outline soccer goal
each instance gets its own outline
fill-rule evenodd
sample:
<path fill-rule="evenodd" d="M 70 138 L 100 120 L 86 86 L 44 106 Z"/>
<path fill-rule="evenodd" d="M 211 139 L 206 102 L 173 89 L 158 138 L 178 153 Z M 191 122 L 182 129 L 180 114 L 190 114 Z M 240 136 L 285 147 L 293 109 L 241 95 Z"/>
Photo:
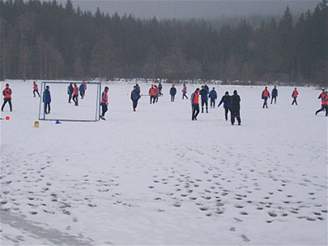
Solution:
<path fill-rule="evenodd" d="M 100 104 L 101 86 L 101 82 L 88 82 L 84 83 L 85 89 L 85 93 L 82 99 L 81 92 L 83 90 L 78 89 L 78 104 L 75 103 L 76 99 L 70 98 L 68 86 L 69 88 L 70 84 L 74 85 L 75 83 L 79 89 L 83 82 L 56 82 L 50 81 L 48 82 L 41 82 L 41 88 L 39 110 L 39 120 L 56 121 L 90 122 L 99 121 L 100 109 L 99 102 Z M 50 112 L 48 113 L 45 112 L 45 104 L 43 98 L 44 92 L 48 86 L 51 95 Z"/>

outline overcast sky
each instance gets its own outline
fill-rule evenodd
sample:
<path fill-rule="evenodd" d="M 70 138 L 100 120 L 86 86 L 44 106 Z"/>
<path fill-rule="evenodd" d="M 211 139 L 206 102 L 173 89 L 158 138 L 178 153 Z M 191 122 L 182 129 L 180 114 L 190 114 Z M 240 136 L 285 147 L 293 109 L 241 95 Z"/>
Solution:
<path fill-rule="evenodd" d="M 298 13 L 314 7 L 321 1 L 319 0 L 202 0 L 120 0 L 71 0 L 75 6 L 80 6 L 81 9 L 95 11 L 98 6 L 103 12 L 112 14 L 116 12 L 121 15 L 126 14 L 131 14 L 137 17 L 148 18 L 155 16 L 159 18 L 213 18 L 239 16 L 262 15 L 281 15 L 288 4 L 293 13 Z M 66 0 L 57 0 L 60 2 L 66 2 Z"/>

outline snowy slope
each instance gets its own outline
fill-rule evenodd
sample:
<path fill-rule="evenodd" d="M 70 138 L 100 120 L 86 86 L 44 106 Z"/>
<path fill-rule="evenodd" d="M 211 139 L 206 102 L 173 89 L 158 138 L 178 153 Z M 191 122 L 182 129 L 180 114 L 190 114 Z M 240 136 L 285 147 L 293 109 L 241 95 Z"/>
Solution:
<path fill-rule="evenodd" d="M 232 126 L 224 120 L 223 108 L 210 109 L 209 114 L 200 114 L 197 121 L 191 121 L 190 100 L 182 100 L 179 86 L 176 102 L 169 102 L 169 85 L 164 85 L 164 95 L 156 105 L 149 105 L 149 97 L 142 97 L 136 113 L 132 112 L 129 96 L 132 84 L 110 83 L 110 105 L 107 120 L 95 123 L 73 123 L 67 122 L 57 125 L 53 122 L 40 122 L 40 128 L 33 128 L 33 123 L 38 117 L 39 99 L 32 97 L 31 82 L 12 82 L 14 112 L 2 112 L 2 117 L 10 115 L 12 120 L 1 122 L 1 176 L 0 205 L 1 245 L 57 245 L 156 244 L 195 245 L 327 245 L 327 118 L 322 115 L 315 117 L 313 112 L 319 107 L 318 90 L 311 88 L 300 88 L 299 107 L 291 106 L 291 87 L 280 87 L 277 105 L 270 105 L 268 110 L 262 108 L 260 96 L 262 87 L 239 87 L 221 86 L 217 88 L 220 98 L 226 90 L 237 89 L 242 99 L 241 110 L 242 126 Z M 72 114 L 77 117 L 80 109 L 89 105 L 88 98 L 92 93 L 87 90 L 86 99 L 77 107 L 63 103 L 58 110 L 66 115 Z M 147 94 L 149 84 L 141 84 L 142 93 Z M 188 94 L 197 86 L 189 85 Z M 68 100 L 64 92 L 62 101 Z"/>

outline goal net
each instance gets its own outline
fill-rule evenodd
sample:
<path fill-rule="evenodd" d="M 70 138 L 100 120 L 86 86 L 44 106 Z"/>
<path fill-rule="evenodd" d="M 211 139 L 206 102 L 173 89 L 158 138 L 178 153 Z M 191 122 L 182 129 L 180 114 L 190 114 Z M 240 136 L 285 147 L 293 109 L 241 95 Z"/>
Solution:
<path fill-rule="evenodd" d="M 99 114 L 100 108 L 99 106 L 101 90 L 101 82 L 88 82 L 84 83 L 80 82 L 42 82 L 41 87 L 39 111 L 39 120 L 64 121 L 90 122 L 99 120 Z M 51 98 L 50 109 L 50 113 L 46 112 L 45 108 L 44 97 L 47 97 L 45 93 L 44 93 L 47 87 L 49 88 Z M 69 94 L 69 88 L 70 84 L 74 87 L 75 83 L 79 89 L 78 90 L 77 103 L 75 103 L 76 99 L 73 100 L 73 94 L 71 100 Z M 79 87 L 83 84 L 85 88 L 85 93 L 83 99 L 80 93 L 84 90 Z"/>

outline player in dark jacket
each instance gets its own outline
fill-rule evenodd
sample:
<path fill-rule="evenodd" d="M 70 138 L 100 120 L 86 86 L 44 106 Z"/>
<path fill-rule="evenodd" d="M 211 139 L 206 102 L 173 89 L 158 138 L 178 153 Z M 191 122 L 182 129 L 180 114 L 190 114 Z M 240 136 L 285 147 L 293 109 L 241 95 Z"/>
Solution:
<path fill-rule="evenodd" d="M 202 86 L 202 89 L 200 91 L 201 101 L 201 105 L 202 109 L 201 111 L 203 114 L 204 110 L 204 104 L 206 108 L 206 113 L 208 113 L 208 91 L 205 86 Z"/>
<path fill-rule="evenodd" d="M 210 102 L 210 106 L 211 108 L 215 108 L 215 102 L 217 98 L 217 91 L 216 93 L 214 86 L 213 88 L 210 92 L 209 94 Z"/>
<path fill-rule="evenodd" d="M 223 106 L 225 110 L 225 119 L 227 122 L 228 118 L 228 113 L 230 109 L 231 102 L 231 98 L 228 91 L 226 91 L 224 96 L 221 99 L 220 103 L 218 105 L 219 108 L 222 103 L 223 105 Z"/>
<path fill-rule="evenodd" d="M 51 97 L 50 90 L 49 86 L 46 86 L 45 91 L 43 93 L 43 98 L 44 108 L 44 112 L 45 114 L 49 114 L 50 113 L 50 109 Z"/>
<path fill-rule="evenodd" d="M 276 87 L 275 85 L 273 89 L 272 88 L 271 97 L 271 104 L 272 104 L 274 100 L 274 104 L 276 104 L 276 100 L 278 96 L 278 91 Z"/>
<path fill-rule="evenodd" d="M 71 103 L 73 91 L 73 85 L 74 84 L 70 83 L 67 89 L 68 96 L 69 96 L 68 102 Z"/>
<path fill-rule="evenodd" d="M 86 89 L 85 87 L 85 83 L 81 83 L 79 87 L 79 90 L 81 98 L 82 100 L 84 98 Z"/>
<path fill-rule="evenodd" d="M 130 98 L 131 98 L 133 106 L 133 111 L 136 111 L 137 106 L 138 102 L 138 100 L 139 100 L 141 96 L 140 95 L 140 89 L 136 87 L 138 86 L 134 86 L 134 89 L 132 90 Z"/>
<path fill-rule="evenodd" d="M 174 102 L 175 96 L 177 92 L 177 88 L 176 90 L 175 85 L 172 85 L 171 90 L 170 88 L 171 102 Z"/>
<path fill-rule="evenodd" d="M 237 120 L 239 125 L 241 124 L 240 111 L 240 102 L 241 100 L 239 95 L 238 95 L 236 90 L 234 90 L 233 95 L 231 97 L 231 104 L 230 108 L 231 112 L 231 124 L 234 125 L 235 121 L 235 117 Z"/>

